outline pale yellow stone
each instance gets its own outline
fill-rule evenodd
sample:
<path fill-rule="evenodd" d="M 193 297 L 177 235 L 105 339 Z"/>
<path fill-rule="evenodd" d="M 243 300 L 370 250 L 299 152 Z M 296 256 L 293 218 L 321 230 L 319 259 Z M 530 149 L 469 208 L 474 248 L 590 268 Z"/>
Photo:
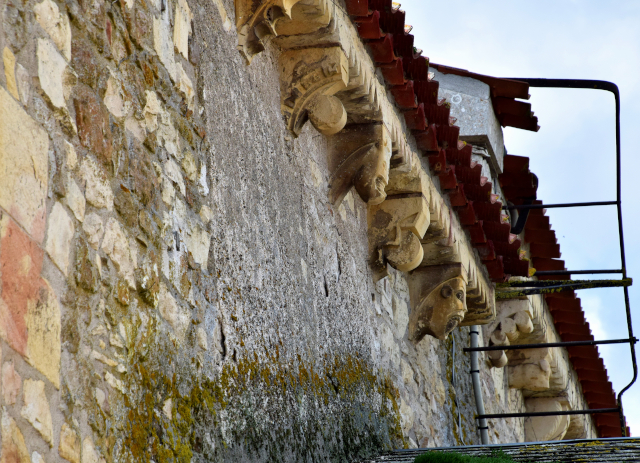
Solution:
<path fill-rule="evenodd" d="M 7 88 L 14 98 L 19 99 L 19 95 L 16 81 L 15 70 L 16 60 L 14 55 L 8 47 L 3 48 L 3 60 L 5 76 L 7 84 Z"/>
<path fill-rule="evenodd" d="M 26 319 L 27 328 L 29 333 L 27 345 L 27 361 L 45 376 L 56 388 L 60 388 L 61 328 L 61 316 L 60 307 L 55 293 L 48 280 L 42 279 L 43 285 L 40 290 L 40 295 L 38 300 L 29 301 Z"/>
<path fill-rule="evenodd" d="M 74 145 L 69 142 L 65 140 L 64 142 L 65 148 L 66 161 L 66 165 L 69 170 L 74 170 L 77 166 L 77 162 L 78 160 L 76 151 Z"/>
<path fill-rule="evenodd" d="M 81 463 L 99 463 L 99 456 L 96 450 L 92 440 L 90 437 L 85 437 L 82 444 L 82 448 Z"/>
<path fill-rule="evenodd" d="M 46 0 L 37 4 L 32 8 L 36 15 L 36 19 L 41 26 L 49 35 L 57 47 L 68 61 L 71 59 L 71 30 L 69 20 L 67 14 L 61 13 L 57 4 L 50 0 Z"/>
<path fill-rule="evenodd" d="M 178 79 L 178 89 L 184 94 L 187 101 L 188 108 L 192 110 L 194 106 L 193 104 L 195 93 L 193 87 L 192 81 L 188 75 L 184 70 L 180 63 L 176 63 L 176 67 Z"/>
<path fill-rule="evenodd" d="M 63 423 L 60 434 L 60 440 L 58 450 L 59 455 L 71 463 L 80 463 L 80 439 L 77 433 L 65 423 Z"/>
<path fill-rule="evenodd" d="M 134 262 L 131 253 L 129 242 L 119 222 L 113 218 L 109 218 L 106 225 L 104 238 L 101 246 L 104 251 L 111 259 L 115 264 L 119 272 L 127 282 L 130 288 L 135 289 L 134 266 Z"/>
<path fill-rule="evenodd" d="M 200 218 L 202 219 L 205 224 L 207 224 L 211 221 L 213 217 L 213 213 L 209 207 L 205 205 L 203 205 L 199 213 Z"/>
<path fill-rule="evenodd" d="M 200 348 L 204 350 L 208 350 L 208 344 L 206 332 L 203 327 L 199 327 L 196 331 L 196 335 L 198 344 Z"/>
<path fill-rule="evenodd" d="M 85 158 L 80 168 L 80 176 L 85 182 L 85 192 L 86 200 L 92 205 L 97 208 L 105 208 L 109 210 L 113 210 L 113 204 L 114 196 L 106 177 L 98 165 L 94 161 L 89 158 Z"/>
<path fill-rule="evenodd" d="M 185 59 L 188 59 L 188 42 L 191 31 L 192 14 L 186 0 L 178 0 L 176 6 L 175 12 L 173 41 L 174 40 L 176 50 L 183 55 Z"/>
<path fill-rule="evenodd" d="M 45 385 L 43 381 L 26 379 L 23 385 L 23 406 L 21 410 L 21 416 L 29 422 L 40 433 L 43 438 L 49 445 L 53 445 L 53 430 L 52 419 L 48 401 L 44 389 Z"/>
<path fill-rule="evenodd" d="M 158 116 L 162 111 L 161 105 L 159 99 L 158 101 L 157 95 L 154 91 L 150 91 L 146 90 L 146 104 L 144 110 L 144 115 L 145 119 L 146 127 L 148 131 L 153 132 L 157 130 L 158 126 Z"/>
<path fill-rule="evenodd" d="M 49 143 L 47 134 L 4 89 L 0 87 L 0 206 L 11 214 L 14 219 L 37 241 L 41 242 L 44 237 L 45 228 L 46 206 L 45 202 L 48 188 L 48 147 Z"/>
<path fill-rule="evenodd" d="M 38 68 L 38 75 L 41 87 L 53 105 L 59 108 L 66 108 L 64 92 L 64 82 L 67 63 L 64 58 L 57 50 L 51 42 L 45 39 L 39 38 L 37 46 Z"/>
<path fill-rule="evenodd" d="M 15 75 L 20 97 L 20 101 L 26 106 L 29 102 L 31 91 L 31 79 L 28 72 L 22 65 L 18 63 L 15 70 Z"/>
<path fill-rule="evenodd" d="M 33 451 L 31 457 L 31 463 L 45 463 L 45 461 L 41 454 L 36 451 Z"/>
<path fill-rule="evenodd" d="M 166 205 L 170 207 L 173 205 L 175 198 L 175 189 L 172 182 L 167 178 L 163 178 L 162 185 L 162 197 L 163 201 Z"/>
<path fill-rule="evenodd" d="M 189 314 L 186 310 L 179 306 L 175 299 L 164 284 L 161 284 L 160 288 L 158 308 L 161 315 L 171 326 L 179 340 L 183 340 L 190 323 L 190 318 Z"/>
<path fill-rule="evenodd" d="M 144 123 L 139 121 L 132 116 L 130 116 L 125 119 L 125 129 L 134 135 L 140 142 L 144 142 L 146 135 Z"/>
<path fill-rule="evenodd" d="M 176 80 L 176 70 L 174 54 L 174 46 L 171 35 L 171 28 L 169 16 L 169 9 L 167 9 L 160 18 L 154 17 L 153 24 L 154 44 L 154 48 L 161 62 L 167 70 L 171 78 L 175 82 Z"/>
<path fill-rule="evenodd" d="M 413 426 L 415 418 L 415 413 L 411 407 L 407 404 L 403 398 L 401 398 L 400 411 L 401 423 L 404 435 L 407 435 Z"/>
<path fill-rule="evenodd" d="M 213 0 L 213 2 L 216 6 L 219 14 L 221 18 L 223 25 L 223 30 L 227 32 L 231 31 L 232 23 L 221 0 Z"/>
<path fill-rule="evenodd" d="M 94 350 L 93 350 L 91 354 L 91 358 L 95 360 L 97 360 L 106 365 L 109 366 L 113 367 L 118 365 L 118 364 L 115 360 L 110 359 L 103 354 Z"/>
<path fill-rule="evenodd" d="M 111 114 L 116 118 L 121 119 L 125 117 L 127 113 L 126 106 L 122 96 L 122 87 L 119 81 L 112 76 L 110 76 L 107 82 L 107 88 L 105 96 L 103 100 L 105 105 Z"/>
<path fill-rule="evenodd" d="M 196 222 L 191 222 L 191 226 L 186 231 L 185 241 L 188 251 L 191 252 L 195 262 L 205 267 L 206 267 L 208 261 L 210 242 L 211 238 L 209 234 L 201 224 Z"/>
<path fill-rule="evenodd" d="M 84 219 L 86 204 L 86 200 L 80 188 L 75 180 L 70 175 L 66 177 L 65 186 L 65 201 L 78 221 L 82 222 Z"/>
<path fill-rule="evenodd" d="M 196 163 L 193 154 L 189 149 L 184 153 L 181 165 L 185 172 L 187 176 L 187 178 L 194 182 L 197 180 L 197 175 L 198 173 Z"/>
<path fill-rule="evenodd" d="M 11 418 L 7 412 L 6 408 L 2 408 L 1 428 L 1 436 L 2 446 L 0 459 L 0 463 L 30 463 L 30 459 L 23 435 L 13 418 Z"/>
<path fill-rule="evenodd" d="M 75 230 L 72 220 L 62 204 L 56 201 L 52 209 L 48 219 L 48 230 L 45 248 L 52 260 L 56 265 L 66 276 L 69 270 L 69 258 L 71 246 L 71 242 L 74 236 Z"/>
<path fill-rule="evenodd" d="M 176 162 L 171 159 L 169 159 L 164 166 L 167 177 L 178 186 L 180 192 L 184 197 L 186 193 L 186 188 L 183 176 L 180 168 Z"/>
<path fill-rule="evenodd" d="M 104 234 L 104 226 L 102 218 L 97 214 L 92 212 L 86 216 L 83 225 L 83 229 L 87 236 L 88 241 L 91 247 L 95 249 L 99 249 L 100 243 Z"/>
<path fill-rule="evenodd" d="M 105 379 L 110 386 L 115 389 L 124 394 L 125 392 L 124 384 L 123 384 L 122 380 L 118 379 L 114 375 L 107 371 L 106 373 L 105 371 Z"/>

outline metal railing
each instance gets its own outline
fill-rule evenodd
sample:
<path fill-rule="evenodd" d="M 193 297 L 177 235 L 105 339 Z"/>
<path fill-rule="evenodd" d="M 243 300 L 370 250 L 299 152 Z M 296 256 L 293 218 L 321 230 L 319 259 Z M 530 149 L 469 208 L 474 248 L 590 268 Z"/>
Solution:
<path fill-rule="evenodd" d="M 622 395 L 637 381 L 638 371 L 635 349 L 635 343 L 639 341 L 633 334 L 628 288 L 632 281 L 627 276 L 621 205 L 621 158 L 620 135 L 620 99 L 618 87 L 610 82 L 593 80 L 522 78 L 511 78 L 509 79 L 528 83 L 530 87 L 592 89 L 609 91 L 613 93 L 615 98 L 616 134 L 616 201 L 610 201 L 539 205 L 529 204 L 504 206 L 503 209 L 515 209 L 522 210 L 615 205 L 617 210 L 621 265 L 621 269 L 613 270 L 584 270 L 572 271 L 568 270 L 536 271 L 535 276 L 617 273 L 622 275 L 621 280 L 588 280 L 590 284 L 583 282 L 569 282 L 546 287 L 546 289 L 563 290 L 574 290 L 608 286 L 621 286 L 623 290 L 628 330 L 628 338 L 612 340 L 593 341 L 593 340 L 500 346 L 474 347 L 464 348 L 463 352 L 481 352 L 485 351 L 558 347 L 589 346 L 607 344 L 629 343 L 633 370 L 633 377 L 630 383 L 620 391 L 617 397 L 617 407 L 553 412 L 486 414 L 475 415 L 477 420 L 501 418 L 610 413 L 619 413 L 622 436 L 626 436 L 626 425 L 622 403 Z M 511 287 L 531 287 L 531 290 L 517 291 L 520 295 L 543 294 L 547 283 L 529 282 L 519 282 Z"/>

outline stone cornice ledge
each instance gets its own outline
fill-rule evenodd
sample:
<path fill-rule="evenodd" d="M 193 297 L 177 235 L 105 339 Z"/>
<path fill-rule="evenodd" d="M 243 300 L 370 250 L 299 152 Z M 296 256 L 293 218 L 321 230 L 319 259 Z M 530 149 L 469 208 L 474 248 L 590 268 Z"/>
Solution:
<path fill-rule="evenodd" d="M 280 67 L 281 107 L 288 129 L 297 137 L 307 121 L 328 137 L 328 163 L 330 171 L 329 200 L 338 206 L 352 186 L 369 206 L 369 236 L 372 268 L 376 279 L 385 277 L 388 265 L 410 274 L 411 303 L 415 326 L 422 327 L 412 337 L 417 342 L 425 333 L 445 338 L 456 325 L 486 324 L 495 318 L 495 300 L 493 287 L 487 272 L 458 220 L 414 149 L 415 141 L 406 126 L 403 115 L 388 91 L 348 14 L 330 0 L 236 0 L 236 23 L 240 52 L 249 64 L 270 40 L 282 50 L 279 60 Z M 451 317 L 438 318 L 424 311 L 427 299 L 439 307 L 450 307 Z M 452 288 L 458 280 L 464 281 L 465 295 L 457 294 L 463 305 L 462 309 L 451 302 Z"/>

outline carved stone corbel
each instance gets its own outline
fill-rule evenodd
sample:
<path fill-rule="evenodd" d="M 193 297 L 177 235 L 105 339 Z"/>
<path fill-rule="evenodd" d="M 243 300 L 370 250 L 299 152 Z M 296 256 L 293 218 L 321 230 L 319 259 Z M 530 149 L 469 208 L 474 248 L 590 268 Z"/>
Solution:
<path fill-rule="evenodd" d="M 382 123 L 347 125 L 341 132 L 328 138 L 329 157 L 328 162 L 331 174 L 329 184 L 329 200 L 335 205 L 339 205 L 350 189 L 354 187 L 363 201 L 370 205 L 381 204 L 386 198 L 385 189 L 389 180 L 389 163 L 392 151 L 392 143 L 390 135 L 386 127 Z"/>
<path fill-rule="evenodd" d="M 419 267 L 410 273 L 408 281 L 410 294 L 411 308 L 409 319 L 409 339 L 417 343 L 426 335 L 430 335 L 444 341 L 450 333 L 462 322 L 467 311 L 465 302 L 466 296 L 467 275 L 462 264 L 450 264 L 437 266 Z"/>
<path fill-rule="evenodd" d="M 525 418 L 524 426 L 525 434 L 525 442 L 555 441 L 563 439 L 568 431 L 571 419 L 569 415 L 562 415 L 558 416 L 537 416 Z M 525 401 L 526 411 L 531 413 L 540 412 L 552 412 L 567 411 L 571 409 L 567 401 L 559 398 L 530 398 Z"/>
<path fill-rule="evenodd" d="M 291 18 L 291 14 L 292 8 L 301 0 L 235 0 L 236 25 L 238 36 L 238 49 L 249 65 L 254 56 L 264 50 L 266 37 L 276 35 L 276 27 L 278 22 L 286 18 Z"/>
<path fill-rule="evenodd" d="M 331 47 L 327 48 L 308 48 L 283 52 L 280 57 L 281 108 L 286 120 L 287 128 L 297 137 L 308 119 L 318 131 L 326 135 L 331 135 L 340 131 L 346 124 L 347 114 L 340 100 L 333 95 L 345 87 L 348 81 L 348 64 L 346 56 L 340 47 Z"/>
<path fill-rule="evenodd" d="M 530 391 L 547 391 L 550 387 L 551 365 L 553 361 L 550 348 L 541 348 L 539 349 L 510 350 L 508 356 L 509 362 L 508 366 L 509 380 L 509 388 L 524 389 Z"/>
<path fill-rule="evenodd" d="M 370 246 L 379 262 L 385 267 L 387 262 L 396 269 L 407 272 L 416 268 L 422 262 L 423 252 L 420 240 L 424 235 L 429 225 L 429 210 L 427 200 L 421 192 L 390 195 L 381 204 L 370 206 L 368 213 L 368 229 Z"/>

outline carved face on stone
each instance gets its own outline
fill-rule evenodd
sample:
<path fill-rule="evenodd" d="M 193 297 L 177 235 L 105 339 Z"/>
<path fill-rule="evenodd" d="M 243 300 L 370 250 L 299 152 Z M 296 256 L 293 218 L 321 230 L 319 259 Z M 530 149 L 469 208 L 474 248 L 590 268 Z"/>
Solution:
<path fill-rule="evenodd" d="M 386 149 L 378 147 L 378 143 L 373 148 L 368 151 L 364 158 L 361 166 L 353 180 L 356 190 L 362 199 L 369 205 L 376 205 L 382 203 L 386 197 L 385 189 L 389 180 L 389 157 Z"/>
<path fill-rule="evenodd" d="M 466 292 L 466 284 L 462 278 L 456 277 L 442 283 L 430 292 L 418 307 L 415 313 L 411 314 L 409 327 L 411 340 L 418 342 L 427 334 L 444 341 L 450 333 L 461 323 L 467 311 L 465 302 Z"/>

